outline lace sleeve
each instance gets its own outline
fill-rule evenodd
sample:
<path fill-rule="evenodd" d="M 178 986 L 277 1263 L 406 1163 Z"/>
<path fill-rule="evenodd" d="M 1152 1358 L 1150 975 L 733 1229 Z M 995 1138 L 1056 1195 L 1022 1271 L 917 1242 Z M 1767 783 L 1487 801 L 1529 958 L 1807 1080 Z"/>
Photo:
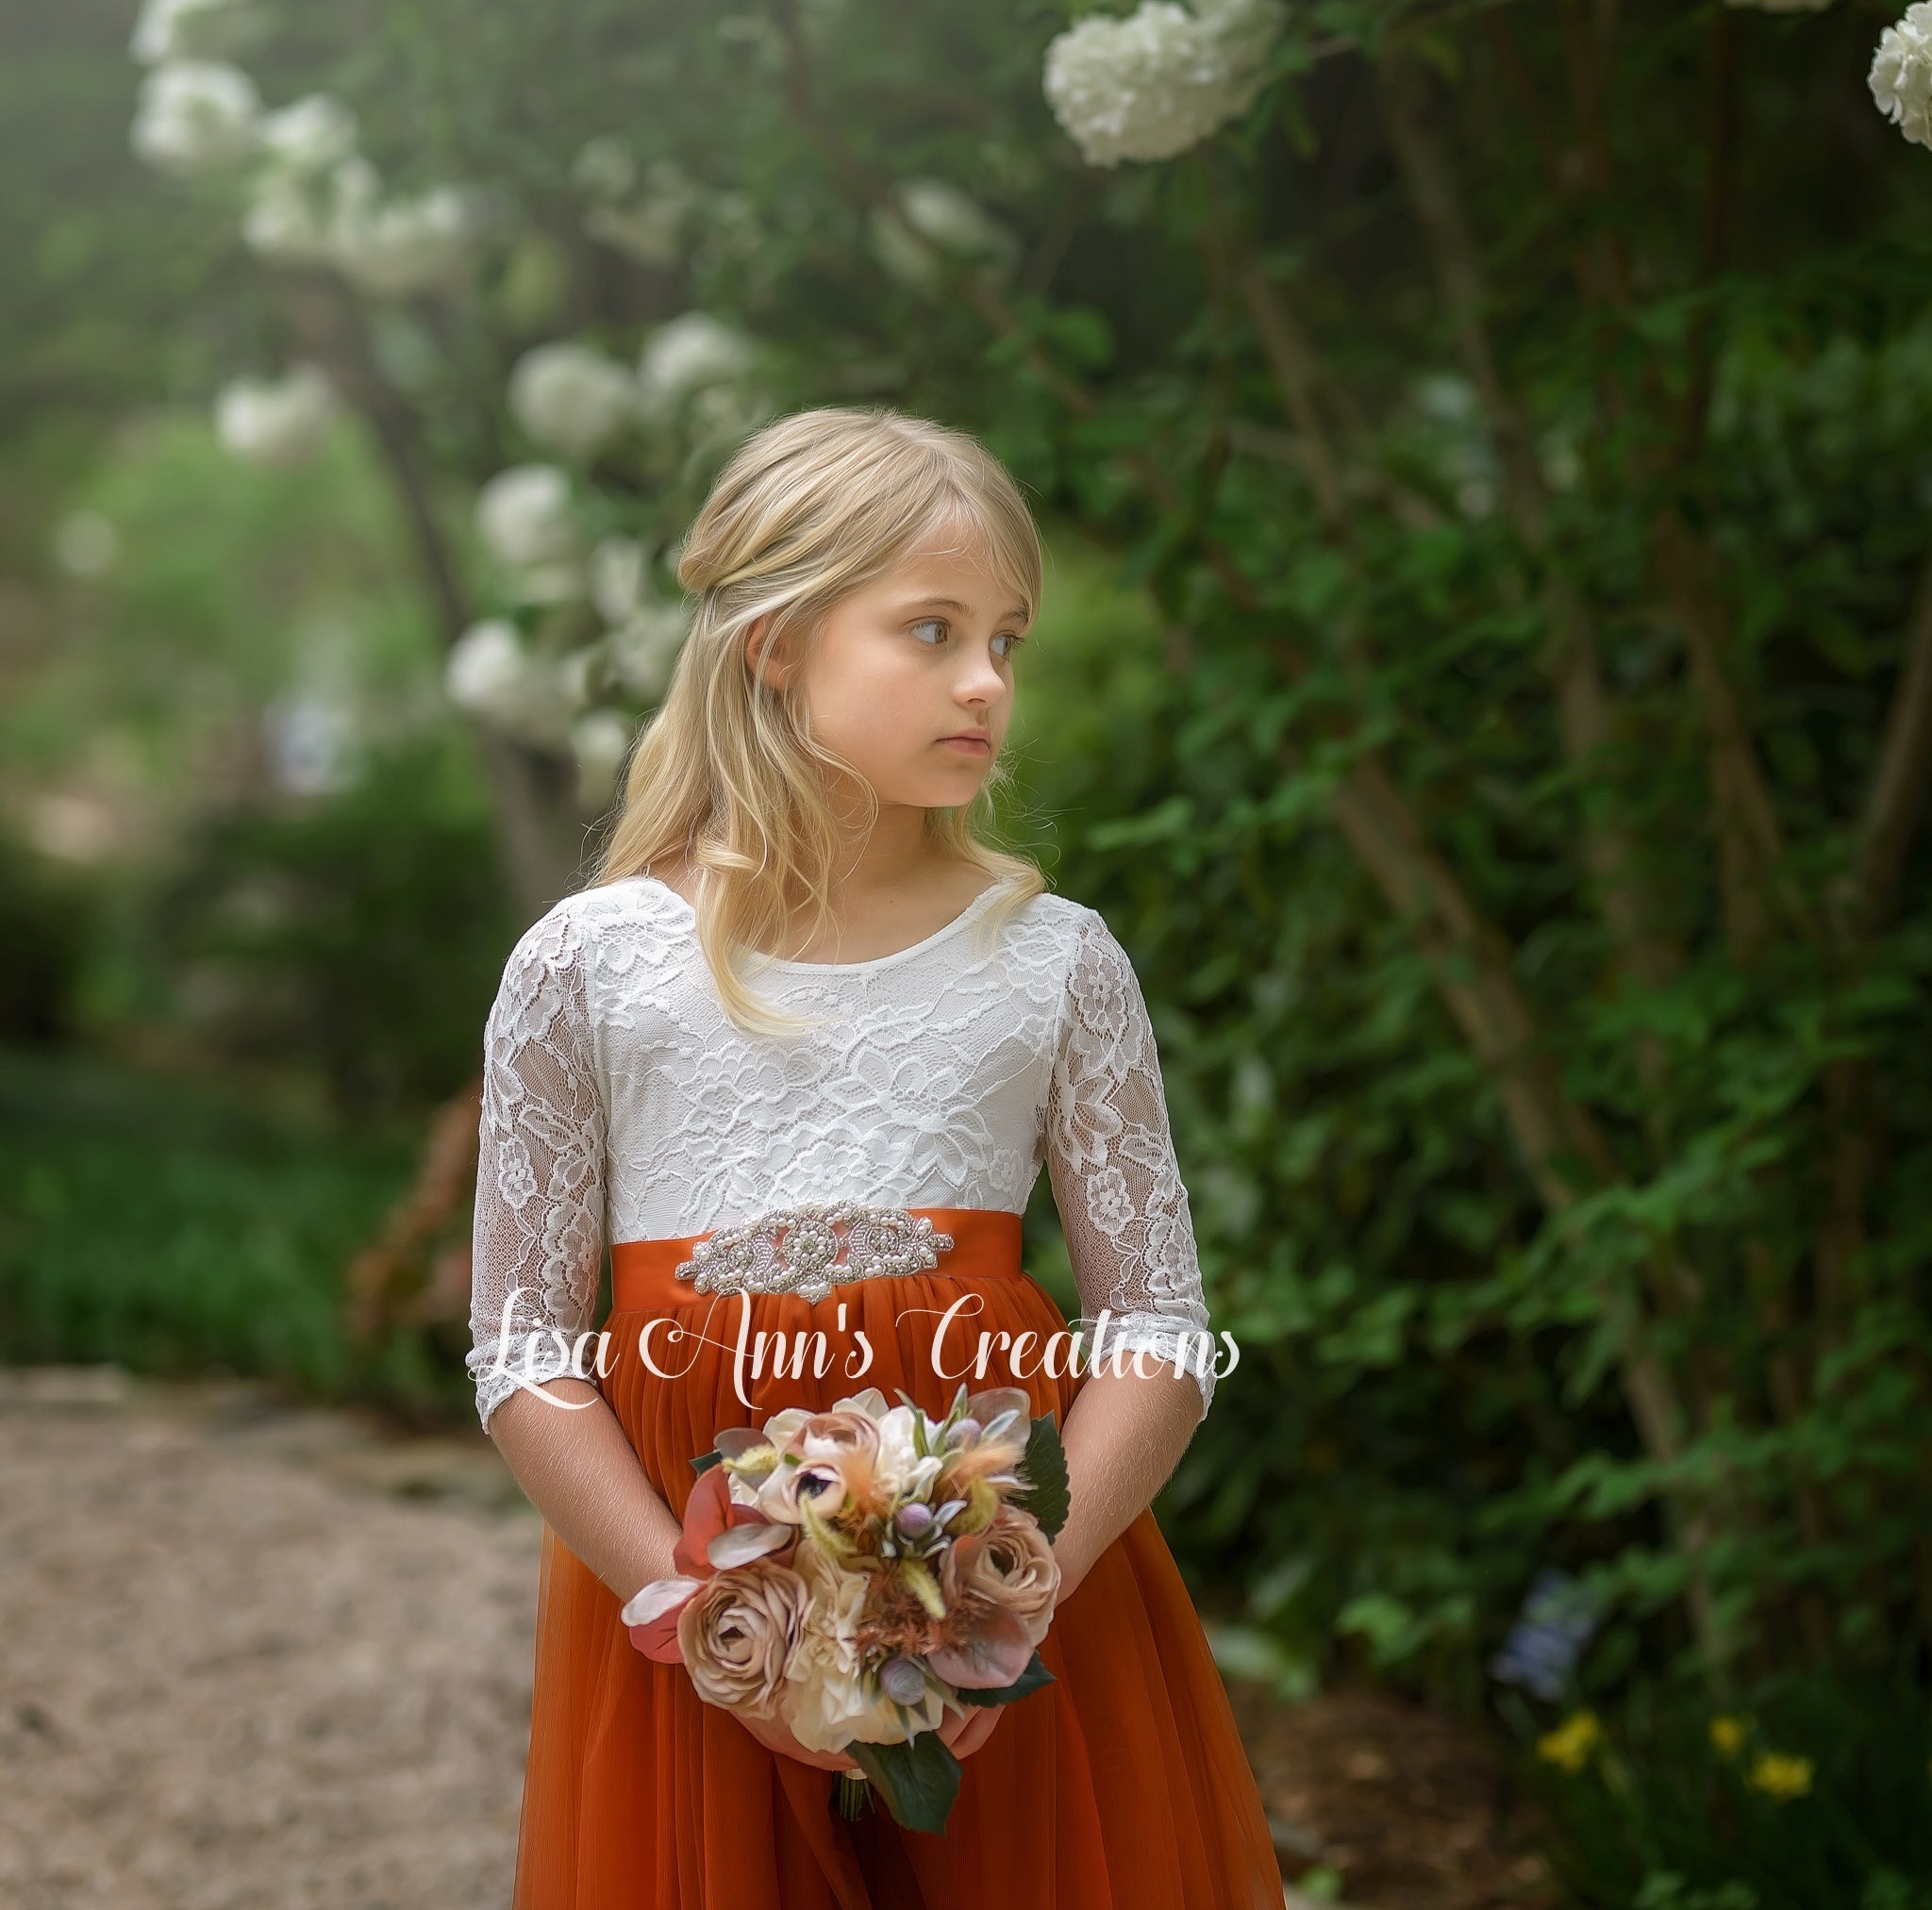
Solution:
<path fill-rule="evenodd" d="M 593 1324 L 602 1265 L 607 1120 L 592 1054 L 581 929 L 561 904 L 531 927 L 512 951 L 486 1024 L 478 1172 L 473 1233 L 470 1370 L 482 1422 L 520 1385 L 569 1375 L 575 1337 Z"/>
<path fill-rule="evenodd" d="M 1155 1040 L 1141 990 L 1126 955 L 1097 912 L 1082 923 L 1063 1009 L 1048 1105 L 1047 1140 L 1049 1175 L 1080 1298 L 1084 1345 L 1091 1348 L 1099 1312 L 1110 1310 L 1098 1351 L 1102 1366 L 1110 1365 L 1111 1348 L 1148 1349 L 1165 1362 L 1180 1357 L 1201 1386 L 1204 1417 L 1215 1390 L 1214 1358 L 1188 1199 L 1173 1148 Z"/>

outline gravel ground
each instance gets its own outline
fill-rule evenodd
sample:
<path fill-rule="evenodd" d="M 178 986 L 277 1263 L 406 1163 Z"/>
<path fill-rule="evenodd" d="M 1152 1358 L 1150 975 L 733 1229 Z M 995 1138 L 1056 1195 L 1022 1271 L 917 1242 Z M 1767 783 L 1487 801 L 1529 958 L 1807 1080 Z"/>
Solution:
<path fill-rule="evenodd" d="M 0 1370 L 0 1910 L 492 1910 L 508 1902 L 526 1736 L 541 1525 L 484 1437 L 397 1439 L 346 1413 L 293 1411 L 253 1386 L 156 1386 L 101 1369 Z M 1335 1692 L 1291 1709 L 1237 1682 L 1235 1704 L 1289 1875 L 1324 1869 L 1360 1910 L 1548 1910 L 1547 1879 L 1483 1747 L 1459 1726 L 1379 1695 Z M 1289 1910 L 1316 1903 L 1289 1887 Z"/>
<path fill-rule="evenodd" d="M 390 1443 L 348 1416 L 283 1411 L 243 1387 L 147 1387 L 105 1371 L 0 1371 L 0 1902 L 12 1910 L 473 1910 L 508 1902 L 527 1718 L 540 1528 L 485 1440 Z"/>

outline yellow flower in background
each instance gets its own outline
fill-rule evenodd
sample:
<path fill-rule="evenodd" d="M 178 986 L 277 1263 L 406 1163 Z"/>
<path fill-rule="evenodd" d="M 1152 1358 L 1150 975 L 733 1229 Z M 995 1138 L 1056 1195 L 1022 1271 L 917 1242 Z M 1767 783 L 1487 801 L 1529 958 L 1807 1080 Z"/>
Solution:
<path fill-rule="evenodd" d="M 1592 1752 L 1603 1737 L 1602 1728 L 1594 1713 L 1587 1710 L 1575 1713 L 1556 1729 L 1539 1737 L 1537 1749 L 1541 1757 L 1573 1774 L 1580 1772 L 1590 1761 Z"/>
<path fill-rule="evenodd" d="M 1747 1734 L 1747 1728 L 1743 1720 L 1729 1715 L 1718 1715 L 1711 1719 L 1708 1728 L 1709 1741 L 1719 1753 L 1726 1757 L 1734 1757 L 1741 1748 Z"/>
<path fill-rule="evenodd" d="M 1807 1795 L 1811 1791 L 1814 1767 L 1811 1759 L 1765 1751 L 1755 1760 L 1746 1775 L 1746 1782 L 1753 1788 L 1780 1802 Z"/>

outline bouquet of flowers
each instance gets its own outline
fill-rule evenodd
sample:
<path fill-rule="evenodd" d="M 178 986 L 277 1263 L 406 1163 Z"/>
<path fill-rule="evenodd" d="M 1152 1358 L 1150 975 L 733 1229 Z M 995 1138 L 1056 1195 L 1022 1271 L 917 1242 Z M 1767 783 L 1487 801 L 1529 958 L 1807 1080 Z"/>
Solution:
<path fill-rule="evenodd" d="M 634 1644 L 655 1661 L 684 1664 L 702 1698 L 747 1717 L 781 1719 L 805 1747 L 849 1753 L 864 1775 L 841 1774 L 839 1807 L 853 1816 L 870 1789 L 909 1828 L 942 1833 L 958 1784 L 961 1767 L 938 1734 L 948 1707 L 1008 1703 L 1053 1681 L 1035 1650 L 1048 1629 L 1061 1575 L 1050 1544 L 1069 1509 L 1065 1460 L 1052 1414 L 1028 1420 L 1029 1396 L 1011 1386 L 968 1394 L 963 1383 L 945 1420 L 935 1420 L 901 1391 L 895 1407 L 874 1387 L 818 1412 L 797 1406 L 772 1415 L 761 1428 L 729 1427 L 692 1463 L 702 1475 L 687 1502 L 673 1576 L 645 1586 L 622 1610 Z"/>

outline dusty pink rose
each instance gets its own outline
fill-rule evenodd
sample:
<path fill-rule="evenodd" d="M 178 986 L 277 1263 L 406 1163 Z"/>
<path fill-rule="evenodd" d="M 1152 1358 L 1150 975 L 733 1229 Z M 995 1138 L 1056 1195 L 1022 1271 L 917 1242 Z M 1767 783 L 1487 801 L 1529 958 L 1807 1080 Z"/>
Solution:
<path fill-rule="evenodd" d="M 1033 1517 L 1003 1503 L 984 1532 L 965 1534 L 947 1548 L 941 1561 L 940 1585 L 948 1610 L 987 1608 L 1011 1612 L 1024 1627 L 1030 1647 L 1037 1646 L 1049 1628 L 1061 1574 L 1049 1540 Z"/>
<path fill-rule="evenodd" d="M 802 1636 L 808 1595 L 804 1579 L 787 1567 L 761 1565 L 718 1571 L 687 1599 L 677 1614 L 679 1650 L 695 1689 L 707 1702 L 757 1717 L 771 1718 L 789 1664 Z"/>

